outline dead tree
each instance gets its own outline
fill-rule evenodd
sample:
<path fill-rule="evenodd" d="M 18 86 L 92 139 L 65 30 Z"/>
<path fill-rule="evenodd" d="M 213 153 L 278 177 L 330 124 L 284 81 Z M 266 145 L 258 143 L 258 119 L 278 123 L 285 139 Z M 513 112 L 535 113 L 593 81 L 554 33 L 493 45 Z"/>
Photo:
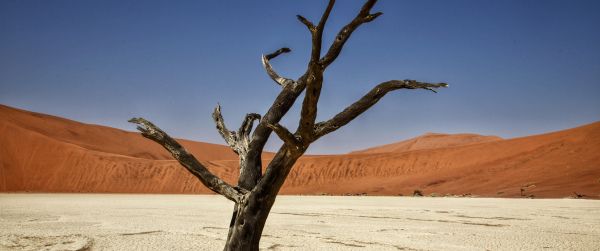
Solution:
<path fill-rule="evenodd" d="M 330 0 L 318 23 L 315 24 L 299 14 L 296 18 L 307 27 L 311 35 L 312 49 L 306 72 L 296 80 L 283 77 L 272 68 L 270 60 L 284 53 L 290 52 L 290 48 L 283 48 L 262 57 L 262 63 L 267 73 L 274 82 L 280 86 L 281 90 L 270 108 L 263 116 L 253 113 L 246 115 L 238 131 L 231 131 L 226 127 L 219 105 L 215 108 L 213 116 L 217 129 L 226 142 L 239 157 L 240 174 L 237 185 L 228 184 L 212 173 L 176 141 L 152 123 L 142 118 L 134 118 L 129 121 L 137 125 L 143 136 L 163 146 L 184 167 L 210 189 L 235 203 L 225 250 L 258 250 L 260 238 L 267 218 L 279 191 L 294 164 L 313 142 L 347 124 L 379 101 L 383 96 L 392 91 L 402 89 L 423 89 L 435 92 L 436 88 L 447 87 L 447 83 L 426 83 L 413 80 L 391 80 L 379 84 L 361 98 L 330 119 L 316 123 L 317 107 L 323 82 L 323 75 L 326 70 L 336 59 L 353 32 L 359 27 L 374 20 L 383 13 L 370 13 L 377 0 L 367 0 L 354 19 L 340 30 L 325 54 L 321 56 L 323 31 L 334 4 L 335 0 Z M 289 110 L 304 90 L 305 94 L 302 105 L 300 122 L 295 132 L 290 131 L 279 123 L 282 118 Z M 273 131 L 284 143 L 262 173 L 261 152 Z M 258 121 L 256 128 L 252 131 L 254 121 Z"/>

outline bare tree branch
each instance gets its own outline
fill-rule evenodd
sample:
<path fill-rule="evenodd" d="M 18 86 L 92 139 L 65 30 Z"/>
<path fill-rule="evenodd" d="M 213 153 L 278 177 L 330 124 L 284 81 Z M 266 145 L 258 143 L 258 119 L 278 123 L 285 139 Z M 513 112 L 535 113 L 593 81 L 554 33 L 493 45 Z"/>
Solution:
<path fill-rule="evenodd" d="M 312 34 L 312 42 L 311 61 L 310 59 L 311 64 L 317 64 L 319 61 L 321 51 L 322 43 L 322 37 L 325 25 L 327 21 L 333 7 L 335 3 L 335 0 L 330 0 L 317 26 Z"/>
<path fill-rule="evenodd" d="M 241 148 L 241 155 L 243 155 L 241 159 L 246 159 L 246 155 L 250 146 L 250 141 L 253 141 L 250 137 L 250 133 L 254 124 L 254 120 L 260 120 L 260 114 L 256 113 L 248 113 L 244 119 L 244 121 L 238 130 L 237 135 L 238 140 L 238 144 Z M 240 168 L 243 169 L 245 168 L 244 164 L 240 163 Z M 243 172 L 246 170 L 242 170 L 239 172 Z"/>
<path fill-rule="evenodd" d="M 238 130 L 237 134 L 238 136 L 238 140 L 239 140 L 243 141 L 246 149 L 247 149 L 250 141 L 250 133 L 253 127 L 254 121 L 256 120 L 260 120 L 261 116 L 259 114 L 255 113 L 249 113 L 248 115 L 247 113 L 243 122 Z"/>
<path fill-rule="evenodd" d="M 291 52 L 291 49 L 286 47 L 283 47 L 272 53 L 266 55 L 267 60 L 270 60 L 284 53 L 288 53 Z"/>
<path fill-rule="evenodd" d="M 298 131 L 302 138 L 308 138 L 312 137 L 313 128 L 317 113 L 317 105 L 320 95 L 323 79 L 323 69 L 319 63 L 322 44 L 322 37 L 325 25 L 331 12 L 335 3 L 335 0 L 330 0 L 317 26 L 312 33 L 312 46 L 311 57 L 306 74 L 306 91 L 302 106 L 301 115 Z"/>
<path fill-rule="evenodd" d="M 328 5 L 326 8 L 326 9 L 323 14 L 317 27 L 317 29 L 322 35 L 323 29 L 328 19 L 332 9 L 335 3 L 335 0 L 329 0 Z"/>
<path fill-rule="evenodd" d="M 302 16 L 298 15 L 298 19 L 310 30 L 312 43 L 311 58 L 305 73 L 295 81 L 279 76 L 271 66 L 270 60 L 284 53 L 290 52 L 289 48 L 282 48 L 270 54 L 262 55 L 262 63 L 268 75 L 277 83 L 283 87 L 266 113 L 262 117 L 257 114 L 247 114 L 238 131 L 229 131 L 226 127 L 219 105 L 215 109 L 213 116 L 218 130 L 228 144 L 239 155 L 240 171 L 237 187 L 232 187 L 211 173 L 179 144 L 165 133 L 151 123 L 141 118 L 135 118 L 129 121 L 138 124 L 143 136 L 155 141 L 167 149 L 178 161 L 212 190 L 236 202 L 226 243 L 225 250 L 259 250 L 259 241 L 268 215 L 278 193 L 298 158 L 303 155 L 312 142 L 322 136 L 334 131 L 348 123 L 377 103 L 388 92 L 399 89 L 425 89 L 435 92 L 437 88 L 448 86 L 444 83 L 425 83 L 412 80 L 394 80 L 385 82 L 378 85 L 360 99 L 329 120 L 315 124 L 324 71 L 339 55 L 344 45 L 351 35 L 361 24 L 373 21 L 383 13 L 370 13 L 377 0 L 367 0 L 355 18 L 340 30 L 325 56 L 321 57 L 322 39 L 324 28 L 334 5 L 335 0 L 330 0 L 317 25 Z M 303 101 L 300 122 L 297 130 L 294 134 L 280 124 L 281 119 L 291 108 L 305 89 L 306 93 Z M 270 161 L 263 176 L 261 153 L 273 131 L 285 142 Z M 255 120 L 259 120 L 256 129 L 252 130 Z"/>
<path fill-rule="evenodd" d="M 299 123 L 298 132 L 305 141 L 303 142 L 310 142 L 310 138 L 312 138 L 313 129 L 317 114 L 317 105 L 320 95 L 322 86 L 323 78 L 323 73 L 319 68 L 313 71 L 309 71 L 307 81 L 305 96 L 302 105 L 301 113 L 301 117 Z"/>
<path fill-rule="evenodd" d="M 319 22 L 317 26 L 301 15 L 297 15 L 298 20 L 304 24 L 308 29 L 311 33 L 312 45 L 311 57 L 310 64 L 314 64 L 318 63 L 320 57 L 322 42 L 322 36 L 324 28 L 333 7 L 335 3 L 335 0 L 330 0 L 326 9 L 323 13 Z"/>
<path fill-rule="evenodd" d="M 284 87 L 275 99 L 268 111 L 264 114 L 253 133 L 249 147 L 246 162 L 248 167 L 255 167 L 243 177 L 240 176 L 240 182 L 244 182 L 245 186 L 241 186 L 247 189 L 252 189 L 262 176 L 262 160 L 261 155 L 265 145 L 273 130 L 266 125 L 271 124 L 278 123 L 284 115 L 288 112 L 304 89 L 306 84 L 304 75 L 292 85 L 288 85 Z"/>
<path fill-rule="evenodd" d="M 142 136 L 152 140 L 163 146 L 175 159 L 191 173 L 195 176 L 207 187 L 211 190 L 237 203 L 247 191 L 237 187 L 233 187 L 213 174 L 182 146 L 176 141 L 159 128 L 150 122 L 142 118 L 133 118 L 128 121 L 138 125 L 137 129 L 141 132 Z"/>
<path fill-rule="evenodd" d="M 360 99 L 329 120 L 324 122 L 320 122 L 315 125 L 315 131 L 313 140 L 315 140 L 322 136 L 334 131 L 348 123 L 377 103 L 381 98 L 389 92 L 400 89 L 424 89 L 436 92 L 434 88 L 448 87 L 448 84 L 444 83 L 435 83 L 437 84 L 419 82 L 414 80 L 393 80 L 385 82 L 378 85 Z"/>
<path fill-rule="evenodd" d="M 313 23 L 304 17 L 300 15 L 296 15 L 297 19 L 306 26 L 311 33 L 313 33 L 316 29 L 316 28 Z"/>
<path fill-rule="evenodd" d="M 260 120 L 261 116 L 259 114 L 253 113 L 246 114 L 245 118 L 237 132 L 228 130 L 226 127 L 223 117 L 221 113 L 221 108 L 219 104 L 215 108 L 212 116 L 215 122 L 217 129 L 226 142 L 232 149 L 235 153 L 241 156 L 245 155 L 247 153 L 250 142 L 250 133 L 252 129 L 255 120 Z"/>
<path fill-rule="evenodd" d="M 247 162 L 249 166 L 254 166 L 261 167 L 262 165 L 261 153 L 272 131 L 272 129 L 268 127 L 268 124 L 275 124 L 279 122 L 283 116 L 287 113 L 301 93 L 302 93 L 307 85 L 309 77 L 308 71 L 296 81 L 294 81 L 294 85 L 286 84 L 269 109 L 264 115 L 260 122 L 255 129 L 249 146 Z M 328 5 L 328 10 L 326 10 L 319 23 L 319 25 L 324 26 L 334 2 L 330 1 Z M 298 19 L 309 28 L 312 36 L 315 27 L 312 23 L 302 16 L 298 15 Z M 260 168 L 257 168 L 255 172 L 257 172 L 247 176 L 252 178 L 247 178 L 256 181 L 262 176 Z M 266 56 L 267 62 L 271 59 L 270 55 L 276 56 L 282 53 L 276 52 Z M 253 184 L 249 180 L 246 184 Z M 272 78 L 277 79 L 278 75 Z M 314 66 L 319 64 L 313 63 Z"/>
<path fill-rule="evenodd" d="M 291 79 L 285 78 L 276 73 L 274 69 L 272 67 L 270 63 L 270 59 L 274 58 L 283 53 L 287 53 L 291 51 L 289 48 L 284 47 L 270 54 L 264 55 L 262 57 L 262 63 L 267 73 L 270 77 L 272 79 L 278 84 L 284 87 L 295 82 Z"/>
<path fill-rule="evenodd" d="M 221 113 L 221 108 L 219 104 L 215 107 L 212 116 L 214 120 L 218 131 L 225 141 L 232 149 L 236 154 L 240 154 L 242 149 L 238 143 L 239 138 L 237 134 L 233 131 L 229 131 L 226 127 L 223 117 Z"/>
<path fill-rule="evenodd" d="M 348 24 L 341 29 L 338 33 L 333 43 L 330 47 L 327 54 L 319 61 L 323 68 L 327 68 L 339 55 L 344 45 L 351 35 L 361 24 L 373 21 L 374 19 L 383 14 L 384 13 L 378 12 L 370 15 L 370 12 L 377 0 L 368 0 L 362 7 L 360 11 L 356 17 Z"/>
<path fill-rule="evenodd" d="M 254 165 L 249 165 L 247 161 L 248 157 L 252 155 L 249 150 L 252 139 L 249 137 L 255 120 L 260 120 L 261 116 L 255 113 L 251 113 L 246 115 L 240 127 L 237 132 L 229 131 L 226 127 L 221 112 L 220 105 L 217 105 L 213 113 L 213 118 L 216 124 L 218 130 L 226 142 L 239 157 L 240 170 L 238 182 L 238 186 L 244 189 L 251 190 L 261 175 L 260 166 Z"/>
<path fill-rule="evenodd" d="M 286 128 L 278 123 L 274 124 L 267 124 L 267 126 L 273 130 L 284 143 L 293 148 L 295 148 L 299 147 L 300 143 L 298 139 Z"/>

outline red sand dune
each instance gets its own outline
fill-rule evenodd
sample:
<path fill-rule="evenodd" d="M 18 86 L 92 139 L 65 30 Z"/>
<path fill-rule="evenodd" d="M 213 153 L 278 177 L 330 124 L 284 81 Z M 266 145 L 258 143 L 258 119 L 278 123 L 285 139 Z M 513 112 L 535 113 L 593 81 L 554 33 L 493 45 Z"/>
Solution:
<path fill-rule="evenodd" d="M 503 139 L 496 136 L 485 136 L 474 134 L 451 134 L 429 133 L 424 134 L 424 135 L 411 139 L 395 143 L 375 147 L 353 152 L 352 154 L 386 153 L 391 152 L 399 152 L 426 149 L 432 149 L 472 144 L 493 141 Z"/>
<path fill-rule="evenodd" d="M 303 157 L 291 172 L 282 194 L 332 194 L 363 193 L 381 195 L 411 195 L 416 188 L 427 194 L 468 194 L 497 197 L 518 197 L 522 194 L 540 197 L 567 197 L 577 193 L 592 198 L 600 198 L 600 121 L 592 124 L 558 132 L 506 140 L 497 137 L 468 134 L 429 134 L 410 140 L 342 155 Z M 159 146 L 135 133 L 102 126 L 85 124 L 52 116 L 29 112 L 0 105 L 0 192 L 123 192 L 146 193 L 205 193 L 210 191 L 180 166 Z M 194 154 L 215 173 L 229 182 L 237 180 L 237 158 L 227 146 L 182 140 L 182 144 Z M 265 162 L 272 155 L 266 153 Z"/>

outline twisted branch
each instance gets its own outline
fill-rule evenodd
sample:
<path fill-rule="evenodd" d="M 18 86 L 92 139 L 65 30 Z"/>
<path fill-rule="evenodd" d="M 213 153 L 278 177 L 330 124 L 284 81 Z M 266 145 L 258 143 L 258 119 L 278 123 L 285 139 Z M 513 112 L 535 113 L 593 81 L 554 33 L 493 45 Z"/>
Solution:
<path fill-rule="evenodd" d="M 436 92 L 434 89 L 439 88 L 448 87 L 448 84 L 444 83 L 434 83 L 436 84 L 420 82 L 413 80 L 391 80 L 380 84 L 375 87 L 360 99 L 351 105 L 349 106 L 329 120 L 315 124 L 315 128 L 313 141 L 329 133 L 334 131 L 348 123 L 367 110 L 376 103 L 389 92 L 400 89 L 424 89 Z"/>
<path fill-rule="evenodd" d="M 288 48 L 284 47 L 270 54 L 264 55 L 262 55 L 262 64 L 270 78 L 274 80 L 276 83 L 285 88 L 288 84 L 292 84 L 295 82 L 291 79 L 285 78 L 276 73 L 274 69 L 272 67 L 270 63 L 270 59 L 274 58 L 283 53 L 289 53 L 291 50 Z"/>
<path fill-rule="evenodd" d="M 182 146 L 176 141 L 163 131 L 150 122 L 142 118 L 133 118 L 128 121 L 138 125 L 137 128 L 143 136 L 156 142 L 161 145 L 183 166 L 191 173 L 195 176 L 207 187 L 211 190 L 237 203 L 246 192 L 247 194 L 247 190 L 232 186 L 213 174 Z"/>

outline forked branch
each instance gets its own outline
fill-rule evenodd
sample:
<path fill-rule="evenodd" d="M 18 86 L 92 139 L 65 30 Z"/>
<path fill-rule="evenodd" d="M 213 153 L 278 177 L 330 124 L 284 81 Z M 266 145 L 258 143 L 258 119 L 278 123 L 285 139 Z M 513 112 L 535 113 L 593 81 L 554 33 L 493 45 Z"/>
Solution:
<path fill-rule="evenodd" d="M 320 64 L 321 64 L 323 68 L 327 68 L 339 55 L 344 45 L 354 31 L 361 25 L 372 21 L 384 13 L 378 12 L 370 15 L 370 11 L 377 1 L 378 0 L 368 0 L 362 7 L 360 11 L 356 17 L 348 24 L 341 29 L 336 36 L 336 37 L 325 56 L 320 60 Z"/>
<path fill-rule="evenodd" d="M 317 105 L 322 87 L 323 77 L 323 69 L 319 63 L 322 44 L 322 39 L 324 28 L 335 3 L 335 0 L 330 0 L 327 7 L 323 13 L 319 22 L 316 27 L 310 23 L 309 30 L 311 30 L 312 44 L 311 58 L 305 75 L 306 89 L 301 111 L 301 119 L 299 123 L 298 133 L 303 138 L 309 138 L 312 133 L 317 113 Z M 301 22 L 306 21 L 303 17 L 298 16 Z"/>
<path fill-rule="evenodd" d="M 420 82 L 413 80 L 391 80 L 380 84 L 375 87 L 360 99 L 329 120 L 315 124 L 315 128 L 313 141 L 329 133 L 334 131 L 348 123 L 377 103 L 381 98 L 389 92 L 400 89 L 424 89 L 436 92 L 435 88 L 448 87 L 448 84 L 444 83 L 434 83 L 436 84 Z"/>
<path fill-rule="evenodd" d="M 173 157 L 191 173 L 195 176 L 207 187 L 211 190 L 237 203 L 247 191 L 237 187 L 232 186 L 213 174 L 182 146 L 176 141 L 163 131 L 150 122 L 142 118 L 133 118 L 128 121 L 138 125 L 137 129 L 141 132 L 142 136 L 152 140 L 163 146 L 166 150 L 170 152 Z"/>
<path fill-rule="evenodd" d="M 232 149 L 235 153 L 239 155 L 243 155 L 247 153 L 250 141 L 250 133 L 252 129 L 255 120 L 260 120 L 260 115 L 255 113 L 246 114 L 245 118 L 237 132 L 228 130 L 226 126 L 221 112 L 221 108 L 219 104 L 215 108 L 212 115 L 214 120 L 218 131 L 225 141 Z"/>
<path fill-rule="evenodd" d="M 217 129 L 226 142 L 239 157 L 240 169 L 238 183 L 238 187 L 251 190 L 255 183 L 261 176 L 260 165 L 249 165 L 246 161 L 249 155 L 251 155 L 250 146 L 253 140 L 251 136 L 250 136 L 255 120 L 261 120 L 261 115 L 254 113 L 246 114 L 245 118 L 237 132 L 230 131 L 226 128 L 223 117 L 221 113 L 220 105 L 217 105 L 213 113 L 213 118 L 216 124 Z"/>
<path fill-rule="evenodd" d="M 301 112 L 301 118 L 298 131 L 302 138 L 313 138 L 313 134 L 317 112 L 317 105 L 320 95 L 323 82 L 323 74 L 328 65 L 332 63 L 337 57 L 341 51 L 343 46 L 350 36 L 361 24 L 369 22 L 383 14 L 379 12 L 374 14 L 369 13 L 377 0 L 368 0 L 362 7 L 357 16 L 338 33 L 335 40 L 324 57 L 320 59 L 320 54 L 322 43 L 322 36 L 325 24 L 332 9 L 335 1 L 331 0 L 328 5 L 317 27 L 312 30 L 312 49 L 311 58 L 306 75 L 306 90 Z M 309 142 L 310 140 L 304 141 Z"/>
<path fill-rule="evenodd" d="M 317 26 L 301 15 L 297 15 L 298 20 L 306 26 L 311 33 L 312 43 L 311 57 L 310 64 L 314 64 L 318 63 L 320 57 L 322 42 L 322 37 L 324 28 L 333 7 L 335 3 L 335 0 L 330 0 L 326 9 L 322 15 L 320 20 Z"/>

